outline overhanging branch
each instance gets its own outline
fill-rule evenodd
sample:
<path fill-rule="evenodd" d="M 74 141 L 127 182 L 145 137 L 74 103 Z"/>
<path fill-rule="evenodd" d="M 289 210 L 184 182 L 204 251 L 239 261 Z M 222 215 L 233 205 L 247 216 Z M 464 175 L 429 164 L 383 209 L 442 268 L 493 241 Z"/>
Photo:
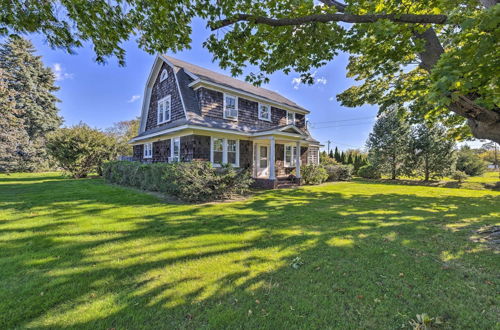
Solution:
<path fill-rule="evenodd" d="M 447 20 L 447 15 L 436 15 L 398 14 L 373 14 L 359 15 L 340 13 L 324 13 L 292 18 L 280 18 L 280 19 L 261 16 L 257 16 L 249 14 L 237 14 L 229 18 L 211 23 L 210 25 L 212 30 L 216 30 L 233 24 L 242 21 L 251 22 L 255 24 L 262 24 L 276 27 L 283 26 L 293 26 L 316 22 L 321 23 L 335 22 L 358 23 L 373 23 L 379 20 L 386 19 L 398 23 L 421 24 L 445 24 Z"/>

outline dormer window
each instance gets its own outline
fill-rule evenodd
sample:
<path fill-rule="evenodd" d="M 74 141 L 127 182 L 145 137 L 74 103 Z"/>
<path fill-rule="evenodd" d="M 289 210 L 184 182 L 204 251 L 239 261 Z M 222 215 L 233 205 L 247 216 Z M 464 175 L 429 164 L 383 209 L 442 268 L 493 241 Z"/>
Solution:
<path fill-rule="evenodd" d="M 171 117 L 171 96 L 169 95 L 158 101 L 158 106 L 157 110 L 158 114 L 158 124 L 164 123 L 170 121 Z"/>
<path fill-rule="evenodd" d="M 287 111 L 286 118 L 287 125 L 294 125 L 296 124 L 295 113 L 296 112 Z"/>
<path fill-rule="evenodd" d="M 261 120 L 271 121 L 271 107 L 268 105 L 259 103 L 258 106 L 259 107 L 258 112 L 258 118 Z"/>
<path fill-rule="evenodd" d="M 165 80 L 168 78 L 168 73 L 166 69 L 163 69 L 160 76 L 160 82 L 164 81 Z"/>
<path fill-rule="evenodd" d="M 227 94 L 224 94 L 224 118 L 229 119 L 237 119 L 238 117 L 238 105 L 237 107 L 238 102 L 238 98 L 235 96 Z"/>

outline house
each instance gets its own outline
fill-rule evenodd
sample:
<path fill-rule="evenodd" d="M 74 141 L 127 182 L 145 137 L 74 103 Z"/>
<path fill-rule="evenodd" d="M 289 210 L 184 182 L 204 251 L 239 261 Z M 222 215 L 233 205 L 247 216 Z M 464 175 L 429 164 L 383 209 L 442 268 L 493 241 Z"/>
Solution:
<path fill-rule="evenodd" d="M 200 160 L 210 161 L 216 166 L 222 163 L 228 163 L 237 167 L 250 168 L 256 187 L 276 188 L 278 178 L 288 178 L 293 173 L 296 181 L 300 181 L 300 169 L 303 164 L 319 163 L 319 142 L 312 138 L 307 128 L 306 117 L 309 111 L 277 93 L 210 70 L 163 55 L 158 55 L 151 70 L 145 89 L 143 101 L 139 134 L 130 141 L 133 146 L 133 160 L 145 162 L 170 162 Z"/>

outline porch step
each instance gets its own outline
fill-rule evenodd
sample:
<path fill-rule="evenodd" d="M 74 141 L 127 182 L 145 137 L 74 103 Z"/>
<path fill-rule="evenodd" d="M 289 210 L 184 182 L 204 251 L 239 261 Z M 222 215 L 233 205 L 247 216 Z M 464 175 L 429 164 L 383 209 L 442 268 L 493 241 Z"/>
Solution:
<path fill-rule="evenodd" d="M 277 181 L 276 185 L 276 189 L 283 189 L 290 188 L 294 188 L 300 186 L 292 180 L 287 177 L 285 178 L 278 178 Z"/>

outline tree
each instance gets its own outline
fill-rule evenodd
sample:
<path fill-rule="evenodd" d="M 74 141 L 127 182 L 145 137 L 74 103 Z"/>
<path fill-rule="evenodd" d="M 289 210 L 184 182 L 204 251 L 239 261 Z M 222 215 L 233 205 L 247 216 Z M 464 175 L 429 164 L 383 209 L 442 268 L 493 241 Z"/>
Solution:
<path fill-rule="evenodd" d="M 339 152 L 337 147 L 335 147 L 334 158 L 339 164 L 341 161 L 341 156 Z"/>
<path fill-rule="evenodd" d="M 81 124 L 68 128 L 62 128 L 49 134 L 47 141 L 47 147 L 50 153 L 57 161 L 62 168 L 70 173 L 75 178 L 83 178 L 93 171 L 97 171 L 98 173 L 102 173 L 102 166 L 104 162 L 116 158 L 118 145 L 113 137 L 98 130 L 81 123 Z"/>
<path fill-rule="evenodd" d="M 9 79 L 1 68 L 0 70 L 0 172 L 12 172 L 21 170 L 24 166 L 24 149 L 29 143 L 29 138 L 23 126 L 23 122 L 20 116 L 19 110 L 15 106 L 15 92 L 7 87 L 7 82 Z"/>
<path fill-rule="evenodd" d="M 192 30 L 190 24 L 195 17 L 204 19 L 213 32 L 203 44 L 223 68 L 229 68 L 233 75 L 239 75 L 249 62 L 259 74 L 249 73 L 247 80 L 256 84 L 267 82 L 269 74 L 281 70 L 288 74 L 293 71 L 298 72 L 304 82 L 313 83 L 315 70 L 333 59 L 341 51 L 352 54 L 348 66 L 348 75 L 362 82 L 337 96 L 345 106 L 356 106 L 367 103 L 380 105 L 383 110 L 395 102 L 409 104 L 414 115 L 430 117 L 452 127 L 456 136 L 465 137 L 471 133 L 476 137 L 500 142 L 499 85 L 497 81 L 500 59 L 497 55 L 499 5 L 496 0 L 418 1 L 386 1 L 352 0 L 344 4 L 337 0 L 305 1 L 286 0 L 253 2 L 240 0 L 230 1 L 153 1 L 123 0 L 119 2 L 58 1 L 48 2 L 29 0 L 13 0 L 3 4 L 0 19 L 0 31 L 5 34 L 35 32 L 43 33 L 51 46 L 65 49 L 70 52 L 90 41 L 93 45 L 97 61 L 103 62 L 111 56 L 116 56 L 121 64 L 125 64 L 124 42 L 135 36 L 140 47 L 150 53 L 170 51 L 176 52 L 190 47 Z"/>
<path fill-rule="evenodd" d="M 382 174 L 387 173 L 391 175 L 391 179 L 395 180 L 400 173 L 408 152 L 408 144 L 410 136 L 410 126 L 404 117 L 400 116 L 399 112 L 405 110 L 393 106 L 390 110 L 380 115 L 375 124 L 366 144 L 369 151 L 369 160 L 371 164 L 378 168 Z"/>
<path fill-rule="evenodd" d="M 481 158 L 477 152 L 476 152 L 468 146 L 462 146 L 457 153 L 457 157 L 456 170 L 463 172 L 469 176 L 478 176 L 483 175 L 487 168 L 487 165 Z"/>
<path fill-rule="evenodd" d="M 455 150 L 455 142 L 449 137 L 445 128 L 440 125 L 431 126 L 426 124 L 417 124 L 412 129 L 410 143 L 410 153 L 406 159 L 405 166 L 406 175 L 423 175 L 425 182 L 432 178 L 438 178 L 453 173 L 456 159 Z"/>
<path fill-rule="evenodd" d="M 340 161 L 342 164 L 346 164 L 346 153 L 345 155 L 344 151 L 342 151 L 340 157 Z"/>
<path fill-rule="evenodd" d="M 334 157 L 333 150 L 330 150 L 329 155 L 328 156 L 333 159 Z"/>
<path fill-rule="evenodd" d="M 10 94 L 8 103 L 2 109 L 6 121 L 5 126 L 15 131 L 14 135 L 19 137 L 16 141 L 10 140 L 12 144 L 5 150 L 10 153 L 10 159 L 20 158 L 13 153 L 21 156 L 23 162 L 17 162 L 18 166 L 10 165 L 11 169 L 27 171 L 39 169 L 46 162 L 45 135 L 59 127 L 62 121 L 58 114 L 58 110 L 56 106 L 57 99 L 53 93 L 59 89 L 54 85 L 55 77 L 50 68 L 44 66 L 40 57 L 34 54 L 35 50 L 30 41 L 19 37 L 10 37 L 6 43 L 0 45 L 0 69 L 3 73 L 3 82 Z M 21 128 L 25 133 L 18 132 Z M 6 120 L 8 116 L 11 120 Z"/>
<path fill-rule="evenodd" d="M 497 144 L 493 142 L 491 142 L 483 144 L 481 148 L 483 151 L 480 156 L 482 159 L 492 164 L 493 164 L 496 169 L 499 169 L 500 166 L 499 161 L 500 153 L 498 149 L 499 149 Z"/>
<path fill-rule="evenodd" d="M 126 121 L 122 121 L 114 123 L 112 127 L 106 129 L 106 133 L 115 138 L 118 146 L 117 151 L 119 155 L 128 156 L 132 156 L 132 147 L 128 143 L 131 139 L 137 135 L 139 129 L 140 121 L 139 117 L 131 120 Z"/>

